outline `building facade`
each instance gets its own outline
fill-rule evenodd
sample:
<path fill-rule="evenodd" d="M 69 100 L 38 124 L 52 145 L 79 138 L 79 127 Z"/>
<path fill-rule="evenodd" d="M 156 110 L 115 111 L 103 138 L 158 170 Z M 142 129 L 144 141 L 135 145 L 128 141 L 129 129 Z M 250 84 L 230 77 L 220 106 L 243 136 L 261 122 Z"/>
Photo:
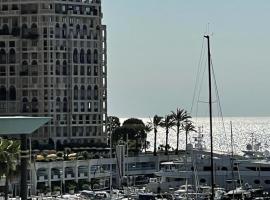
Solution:
<path fill-rule="evenodd" d="M 106 136 L 105 129 L 107 113 L 107 97 L 106 26 L 102 24 L 101 0 L 0 0 L 0 115 L 49 116 L 53 119 L 33 135 L 33 139 L 39 142 L 46 142 L 50 138 L 58 145 L 70 143 L 89 144 L 106 143 Z"/>

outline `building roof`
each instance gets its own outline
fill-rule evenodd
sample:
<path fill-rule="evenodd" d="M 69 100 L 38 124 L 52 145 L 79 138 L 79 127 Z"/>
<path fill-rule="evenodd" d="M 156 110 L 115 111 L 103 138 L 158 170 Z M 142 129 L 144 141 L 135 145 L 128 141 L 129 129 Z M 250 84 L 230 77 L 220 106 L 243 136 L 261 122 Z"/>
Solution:
<path fill-rule="evenodd" d="M 9 135 L 26 134 L 30 134 L 32 133 L 40 127 L 42 126 L 49 121 L 50 121 L 51 118 L 49 117 L 34 117 L 16 116 L 4 116 L 0 117 L 0 136 L 3 135 Z"/>

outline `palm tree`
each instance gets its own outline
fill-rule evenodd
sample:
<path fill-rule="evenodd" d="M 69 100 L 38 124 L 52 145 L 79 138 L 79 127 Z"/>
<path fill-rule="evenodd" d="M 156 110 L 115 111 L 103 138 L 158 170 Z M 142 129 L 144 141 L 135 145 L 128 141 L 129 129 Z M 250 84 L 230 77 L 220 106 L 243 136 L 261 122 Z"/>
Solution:
<path fill-rule="evenodd" d="M 158 127 L 161 127 L 162 123 L 162 118 L 164 118 L 157 115 L 156 114 L 153 118 L 153 122 L 151 119 L 149 123 L 148 121 L 148 126 L 152 129 L 150 130 L 154 130 L 154 150 L 153 155 L 155 156 L 157 155 L 156 151 L 157 149 L 156 145 L 157 147 L 157 131 Z"/>
<path fill-rule="evenodd" d="M 181 126 L 183 121 L 187 119 L 191 118 L 184 109 L 177 108 L 176 111 L 177 112 L 172 111 L 172 115 L 176 123 L 177 129 L 177 144 L 175 153 L 178 154 L 179 148 L 179 135 Z"/>
<path fill-rule="evenodd" d="M 115 130 L 120 127 L 121 124 L 119 118 L 115 116 L 108 116 L 107 119 L 107 129 L 106 127 L 108 134 L 109 132 L 108 136 L 109 136 L 108 140 L 108 144 L 111 144 L 113 136 L 112 136 Z"/>
<path fill-rule="evenodd" d="M 0 167 L 1 165 L 0 172 L 0 176 L 1 178 L 4 174 L 5 176 L 5 199 L 7 200 L 8 198 L 8 189 L 10 179 L 15 176 L 18 171 L 18 164 L 20 149 L 20 145 L 19 141 L 8 140 L 6 139 L 1 139 L 0 142 Z"/>
<path fill-rule="evenodd" d="M 186 138 L 186 153 L 187 151 L 187 143 L 188 133 L 192 131 L 195 132 L 196 132 L 195 126 L 194 126 L 192 121 L 186 119 L 183 124 L 183 129 L 185 130 Z"/>
<path fill-rule="evenodd" d="M 188 170 L 187 167 L 187 143 L 188 133 L 191 131 L 196 132 L 195 127 L 193 124 L 193 122 L 187 119 L 186 119 L 182 125 L 184 130 L 185 130 L 186 136 L 186 141 L 185 156 L 185 164 L 186 170 Z M 186 179 L 186 185 L 188 180 L 189 179 Z"/>
<path fill-rule="evenodd" d="M 167 117 L 166 115 L 164 119 L 161 123 L 163 128 L 164 127 L 166 130 L 166 138 L 165 151 L 165 155 L 168 155 L 168 141 L 169 129 L 171 129 L 175 124 L 175 122 L 172 115 L 167 115 Z"/>
<path fill-rule="evenodd" d="M 112 131 L 116 129 L 117 128 L 119 128 L 121 124 L 119 118 L 115 116 L 108 116 L 107 118 L 107 122 L 108 126 L 107 129 L 108 131 Z"/>
<path fill-rule="evenodd" d="M 150 133 L 152 130 L 152 128 L 150 124 L 149 123 L 145 125 L 144 130 L 146 134 Z M 147 136 L 144 141 L 144 145 L 145 151 L 146 153 L 146 150 L 148 147 L 149 142 L 147 140 Z"/>

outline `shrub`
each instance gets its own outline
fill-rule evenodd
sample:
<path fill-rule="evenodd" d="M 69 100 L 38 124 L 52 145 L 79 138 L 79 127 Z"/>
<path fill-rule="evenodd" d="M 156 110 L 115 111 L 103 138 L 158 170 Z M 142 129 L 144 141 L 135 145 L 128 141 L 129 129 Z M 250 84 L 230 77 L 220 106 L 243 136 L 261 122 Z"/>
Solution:
<path fill-rule="evenodd" d="M 60 191 L 62 189 L 58 186 L 54 186 L 53 191 Z"/>
<path fill-rule="evenodd" d="M 82 186 L 82 190 L 89 190 L 90 189 L 90 185 L 88 184 L 83 184 Z"/>
<path fill-rule="evenodd" d="M 62 158 L 63 156 L 63 152 L 58 152 L 56 153 L 57 157 L 58 157 Z"/>

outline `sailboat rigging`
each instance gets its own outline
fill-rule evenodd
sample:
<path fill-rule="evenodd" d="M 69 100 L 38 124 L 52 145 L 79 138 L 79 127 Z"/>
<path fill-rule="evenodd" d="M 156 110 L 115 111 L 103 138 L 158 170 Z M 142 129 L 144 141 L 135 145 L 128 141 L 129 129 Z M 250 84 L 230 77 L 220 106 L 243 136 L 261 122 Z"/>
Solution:
<path fill-rule="evenodd" d="M 210 146 L 211 150 L 210 154 L 211 162 L 211 200 L 214 200 L 214 176 L 213 159 L 213 141 L 212 124 L 212 94 L 211 77 L 211 60 L 210 43 L 210 36 L 208 35 L 203 36 L 207 39 L 208 53 L 208 75 L 209 93 L 209 111 L 210 129 Z"/>

